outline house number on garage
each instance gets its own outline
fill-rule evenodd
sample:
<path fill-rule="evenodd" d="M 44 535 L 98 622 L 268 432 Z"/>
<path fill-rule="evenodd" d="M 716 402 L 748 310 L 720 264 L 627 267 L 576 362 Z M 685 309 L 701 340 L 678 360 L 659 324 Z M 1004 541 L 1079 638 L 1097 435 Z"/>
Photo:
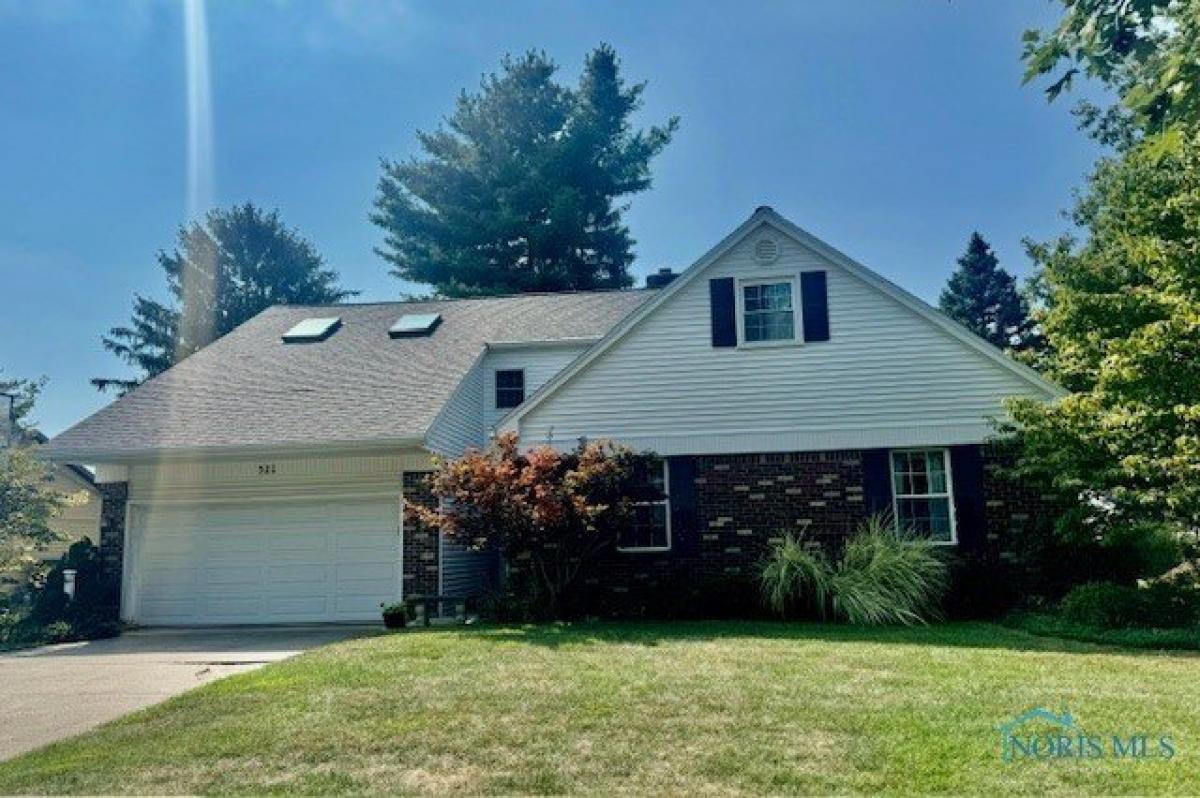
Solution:
<path fill-rule="evenodd" d="M 277 473 L 277 468 L 275 464 L 261 464 L 257 466 L 259 475 L 273 475 Z"/>

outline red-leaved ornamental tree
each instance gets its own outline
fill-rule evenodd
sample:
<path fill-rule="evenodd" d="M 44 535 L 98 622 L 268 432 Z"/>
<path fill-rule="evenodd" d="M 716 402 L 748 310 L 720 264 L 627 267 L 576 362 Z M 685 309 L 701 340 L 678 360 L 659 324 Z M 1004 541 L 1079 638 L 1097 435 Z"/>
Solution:
<path fill-rule="evenodd" d="M 615 544 L 622 529 L 632 522 L 634 503 L 660 498 L 648 487 L 643 470 L 650 467 L 651 457 L 605 441 L 582 441 L 573 451 L 562 453 L 546 445 L 521 452 L 515 434 L 506 434 L 487 451 L 469 451 L 458 459 L 440 460 L 428 483 L 439 504 L 433 508 L 410 502 L 406 509 L 411 520 L 440 528 L 443 533 L 476 550 L 494 547 L 511 562 L 526 562 L 545 611 L 557 613 L 562 598 L 588 563 Z"/>

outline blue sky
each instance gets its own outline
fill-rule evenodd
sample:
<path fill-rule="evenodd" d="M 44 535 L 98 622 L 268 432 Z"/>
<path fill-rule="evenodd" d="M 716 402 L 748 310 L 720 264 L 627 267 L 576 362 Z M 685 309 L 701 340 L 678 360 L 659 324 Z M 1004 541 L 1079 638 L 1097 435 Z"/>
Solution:
<path fill-rule="evenodd" d="M 1011 271 L 1028 274 L 1021 238 L 1047 238 L 1068 228 L 1062 214 L 1098 152 L 1074 126 L 1066 101 L 1049 106 L 1035 87 L 1021 87 L 1020 33 L 1054 21 L 1059 7 L 1044 0 L 993 2 L 926 0 L 829 3 L 717 2 L 310 2 L 209 0 L 208 16 L 214 116 L 215 202 L 224 205 L 249 199 L 280 210 L 366 300 L 393 299 L 406 289 L 371 250 L 382 237 L 368 219 L 381 159 L 412 154 L 415 130 L 435 127 L 461 88 L 475 86 L 506 52 L 546 49 L 573 83 L 585 52 L 602 40 L 617 47 L 628 78 L 649 81 L 643 121 L 682 117 L 678 137 L 654 165 L 655 187 L 634 199 L 627 220 L 638 242 L 636 273 L 687 265 L 763 203 L 772 205 L 795 222 L 929 301 L 933 302 L 973 229 L 982 231 Z M 87 385 L 88 377 L 126 375 L 126 368 L 99 346 L 101 333 L 127 319 L 135 291 L 161 297 L 165 286 L 153 255 L 174 243 L 175 228 L 186 217 L 186 98 L 182 7 L 174 2 L 95 0 L 0 1 L 0 374 L 50 378 L 36 417 L 46 432 L 57 433 L 110 400 Z"/>

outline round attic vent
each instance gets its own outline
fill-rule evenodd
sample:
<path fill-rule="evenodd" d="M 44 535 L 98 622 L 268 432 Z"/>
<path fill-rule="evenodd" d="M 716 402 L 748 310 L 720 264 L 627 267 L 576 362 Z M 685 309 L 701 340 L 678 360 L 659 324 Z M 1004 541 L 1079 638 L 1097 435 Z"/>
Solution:
<path fill-rule="evenodd" d="M 755 243 L 754 250 L 754 256 L 757 261 L 761 263 L 767 263 L 775 261 L 779 254 L 779 247 L 777 241 L 772 238 L 762 238 Z"/>

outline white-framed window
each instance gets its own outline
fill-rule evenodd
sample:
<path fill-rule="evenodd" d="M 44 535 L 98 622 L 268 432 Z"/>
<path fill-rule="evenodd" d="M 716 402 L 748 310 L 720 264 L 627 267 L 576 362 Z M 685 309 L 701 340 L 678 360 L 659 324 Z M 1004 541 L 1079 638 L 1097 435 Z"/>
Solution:
<path fill-rule="evenodd" d="M 653 458 L 639 476 L 648 495 L 659 495 L 659 499 L 639 502 L 635 505 L 632 522 L 621 534 L 617 547 L 619 551 L 628 553 L 666 551 L 671 549 L 670 491 L 667 461 L 662 458 Z"/>
<path fill-rule="evenodd" d="M 793 344 L 801 341 L 800 292 L 796 275 L 792 274 L 738 280 L 737 304 L 738 314 L 738 336 L 740 345 L 749 347 Z"/>
<path fill-rule="evenodd" d="M 495 408 L 500 409 L 509 409 L 517 407 L 523 403 L 525 396 L 525 374 L 523 369 L 500 369 L 495 371 Z"/>
<path fill-rule="evenodd" d="M 929 537 L 932 541 L 949 545 L 957 542 L 950 459 L 948 449 L 925 449 L 897 450 L 891 452 L 891 467 L 893 491 L 893 510 L 898 527 Z"/>

